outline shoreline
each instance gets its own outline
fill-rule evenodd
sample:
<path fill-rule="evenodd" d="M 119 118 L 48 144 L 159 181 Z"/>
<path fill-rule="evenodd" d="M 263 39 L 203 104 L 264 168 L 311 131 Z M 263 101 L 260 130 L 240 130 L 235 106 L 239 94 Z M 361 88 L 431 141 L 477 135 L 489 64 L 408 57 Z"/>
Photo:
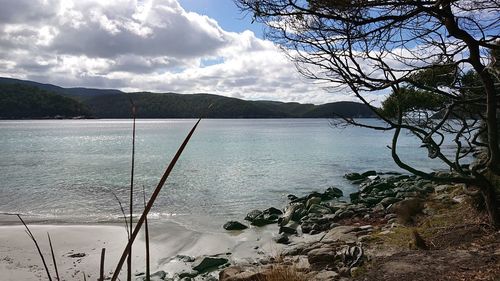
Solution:
<path fill-rule="evenodd" d="M 164 271 L 167 277 L 173 277 L 177 273 L 191 270 L 190 264 L 179 259 L 179 255 L 192 257 L 217 255 L 231 253 L 227 258 L 234 264 L 250 262 L 276 254 L 281 247 L 275 245 L 271 238 L 276 230 L 273 226 L 242 232 L 218 233 L 202 232 L 191 230 L 177 223 L 164 221 L 150 224 L 151 272 Z M 84 271 L 88 280 L 94 280 L 98 277 L 101 248 L 106 248 L 105 274 L 109 275 L 113 270 L 126 244 L 127 238 L 125 226 L 115 223 L 83 224 L 36 224 L 26 221 L 29 227 L 38 241 L 52 274 L 55 275 L 47 239 L 47 232 L 50 233 L 61 278 L 66 280 L 81 279 Z M 48 280 L 40 258 L 33 243 L 25 232 L 21 224 L 0 225 L 0 279 L 5 281 L 40 280 Z M 133 273 L 138 274 L 145 271 L 145 257 L 144 234 L 141 232 L 133 247 Z M 122 278 L 127 270 L 122 270 Z"/>

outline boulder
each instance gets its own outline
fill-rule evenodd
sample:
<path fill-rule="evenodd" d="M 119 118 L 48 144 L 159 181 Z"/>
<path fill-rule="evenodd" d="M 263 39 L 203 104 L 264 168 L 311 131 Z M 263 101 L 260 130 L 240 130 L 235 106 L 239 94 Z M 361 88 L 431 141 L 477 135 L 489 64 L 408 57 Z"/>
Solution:
<path fill-rule="evenodd" d="M 422 200 L 418 198 L 408 198 L 401 201 L 395 203 L 389 206 L 388 211 L 396 214 L 399 220 L 404 223 L 410 222 L 415 215 L 422 212 L 424 205 Z"/>
<path fill-rule="evenodd" d="M 367 171 L 361 174 L 360 176 L 365 178 L 371 176 L 376 176 L 377 174 L 377 172 L 373 170 L 368 170 L 370 171 Z"/>
<path fill-rule="evenodd" d="M 330 229 L 325 236 L 323 240 L 325 242 L 329 241 L 332 242 L 340 241 L 347 242 L 352 243 L 350 242 L 355 242 L 357 241 L 357 237 L 355 233 L 358 229 L 357 227 L 353 226 L 337 226 L 337 227 Z"/>
<path fill-rule="evenodd" d="M 327 247 L 323 247 L 315 249 L 314 249 L 308 252 L 307 256 L 309 264 L 310 264 L 312 268 L 316 270 L 320 269 L 325 268 L 328 266 L 331 266 L 335 264 L 335 260 L 337 256 L 336 252 L 334 249 Z"/>
<path fill-rule="evenodd" d="M 192 266 L 192 269 L 197 271 L 200 272 L 206 271 L 211 268 L 215 268 L 216 267 L 227 263 L 228 259 L 222 257 L 202 256 L 203 257 L 199 257 L 193 262 Z"/>
<path fill-rule="evenodd" d="M 307 211 L 305 207 L 302 204 L 296 208 L 293 213 L 291 217 L 291 220 L 297 222 L 305 216 L 307 215 Z"/>
<path fill-rule="evenodd" d="M 280 210 L 276 208 L 272 207 L 269 208 L 263 211 L 263 214 L 274 215 L 278 215 L 278 216 L 283 214 L 284 213 Z"/>
<path fill-rule="evenodd" d="M 285 233 L 282 233 L 272 239 L 277 243 L 282 244 L 288 244 L 290 243 L 289 238 Z"/>
<path fill-rule="evenodd" d="M 283 233 L 290 234 L 297 234 L 297 230 L 298 224 L 294 222 L 289 222 L 288 224 L 279 228 L 279 234 Z"/>
<path fill-rule="evenodd" d="M 326 200 L 331 199 L 338 198 L 343 196 L 343 191 L 338 188 L 332 186 L 327 189 L 324 194 L 324 195 L 329 198 Z"/>
<path fill-rule="evenodd" d="M 331 281 L 336 280 L 339 278 L 339 274 L 334 271 L 327 270 L 323 270 L 314 275 L 314 280 L 319 281 Z"/>
<path fill-rule="evenodd" d="M 321 198 L 319 197 L 313 197 L 309 199 L 308 199 L 306 203 L 306 207 L 308 210 L 310 206 L 314 204 L 319 204 L 321 202 Z"/>
<path fill-rule="evenodd" d="M 400 199 L 393 197 L 387 197 L 383 199 L 380 201 L 380 205 L 381 204 L 385 207 L 389 206 L 390 205 L 399 201 L 400 201 Z"/>
<path fill-rule="evenodd" d="M 194 270 L 184 270 L 178 273 L 177 272 L 177 276 L 181 279 L 188 277 L 188 278 L 192 278 L 196 277 L 199 273 L 198 271 Z"/>
<path fill-rule="evenodd" d="M 331 209 L 327 207 L 317 204 L 313 204 L 309 207 L 308 211 L 309 213 L 318 214 L 331 214 Z"/>
<path fill-rule="evenodd" d="M 267 218 L 263 216 L 259 216 L 251 222 L 251 225 L 261 227 L 259 226 L 264 226 L 270 224 L 276 223 L 278 218 Z"/>
<path fill-rule="evenodd" d="M 229 221 L 223 225 L 223 228 L 226 230 L 242 230 L 248 228 L 247 226 L 237 221 Z"/>
<path fill-rule="evenodd" d="M 355 204 L 359 202 L 360 198 L 360 192 L 356 192 L 352 193 L 349 195 L 351 202 Z"/>
<path fill-rule="evenodd" d="M 249 212 L 244 219 L 251 222 L 260 215 L 262 214 L 262 211 L 258 210 L 253 210 Z"/>
<path fill-rule="evenodd" d="M 364 178 L 361 174 L 357 173 L 348 173 L 343 176 L 348 180 L 352 181 L 357 180 L 364 179 Z"/>

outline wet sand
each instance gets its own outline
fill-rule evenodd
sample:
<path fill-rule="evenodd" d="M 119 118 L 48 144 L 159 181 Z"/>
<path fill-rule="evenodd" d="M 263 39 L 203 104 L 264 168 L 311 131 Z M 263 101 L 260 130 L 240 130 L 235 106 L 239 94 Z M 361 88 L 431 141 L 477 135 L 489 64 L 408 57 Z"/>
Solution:
<path fill-rule="evenodd" d="M 244 231 L 228 232 L 200 232 L 192 230 L 173 222 L 157 222 L 150 224 L 151 273 L 163 269 L 170 276 L 185 268 L 189 268 L 189 265 L 174 258 L 179 254 L 192 256 L 209 255 L 224 253 L 231 253 L 230 260 L 234 262 L 251 261 L 267 255 L 277 255 L 281 250 L 280 246 L 272 241 L 272 233 L 277 233 L 275 225 L 262 228 L 251 228 Z M 29 224 L 30 228 L 37 239 L 53 277 L 55 275 L 46 232 L 50 232 L 60 275 L 62 280 L 83 280 L 83 274 L 87 275 L 87 280 L 96 280 L 98 277 L 101 248 L 106 248 L 105 273 L 109 275 L 113 270 L 126 244 L 127 234 L 123 226 L 115 224 L 79 225 L 49 225 L 43 224 L 33 225 Z M 33 243 L 26 233 L 22 225 L 5 225 L 5 220 L 0 229 L 0 280 L 8 281 L 39 280 L 48 280 L 40 258 Z M 134 245 L 133 252 L 133 273 L 145 272 L 145 258 L 144 237 L 142 233 Z"/>

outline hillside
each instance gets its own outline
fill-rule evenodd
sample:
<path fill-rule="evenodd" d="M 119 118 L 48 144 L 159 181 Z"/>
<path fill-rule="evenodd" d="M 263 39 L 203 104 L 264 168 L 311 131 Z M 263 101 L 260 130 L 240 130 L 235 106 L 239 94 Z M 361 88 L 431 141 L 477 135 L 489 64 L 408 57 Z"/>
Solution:
<path fill-rule="evenodd" d="M 320 105 L 304 104 L 293 102 L 288 103 L 273 101 L 251 101 L 209 94 L 152 93 L 148 92 L 125 93 L 121 91 L 112 89 L 68 88 L 64 88 L 54 85 L 22 80 L 6 78 L 0 78 L 0 94 L 4 95 L 4 89 L 16 90 L 21 89 L 24 94 L 16 96 L 9 94 L 9 99 L 16 99 L 15 103 L 11 103 L 10 109 L 1 109 L 0 114 L 3 118 L 29 118 L 59 115 L 66 116 L 76 116 L 69 114 L 71 107 L 74 111 L 77 105 L 81 107 L 80 111 L 86 114 L 76 114 L 104 118 L 129 118 L 131 110 L 130 100 L 133 100 L 138 110 L 138 118 L 196 118 L 202 116 L 209 118 L 329 118 L 334 117 L 335 113 L 348 117 L 374 117 L 373 113 L 363 104 L 351 102 L 337 102 Z M 59 108 L 47 115 L 39 115 L 44 111 L 33 104 L 29 106 L 22 105 L 25 99 L 29 102 L 33 100 L 35 94 L 44 93 L 43 100 L 47 94 L 58 97 L 65 101 L 72 101 L 73 104 L 67 103 L 65 109 Z"/>
<path fill-rule="evenodd" d="M 0 118 L 44 118 L 67 117 L 75 117 L 77 116 L 90 117 L 91 113 L 85 105 L 71 98 L 62 96 L 53 92 L 46 91 L 39 88 L 27 85 L 15 84 L 0 84 Z"/>

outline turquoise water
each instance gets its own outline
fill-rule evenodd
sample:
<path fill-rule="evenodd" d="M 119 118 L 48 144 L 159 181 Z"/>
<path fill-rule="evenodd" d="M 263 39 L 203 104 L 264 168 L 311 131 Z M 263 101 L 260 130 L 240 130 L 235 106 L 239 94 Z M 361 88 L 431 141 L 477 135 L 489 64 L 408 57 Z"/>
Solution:
<path fill-rule="evenodd" d="M 346 195 L 356 189 L 341 177 L 347 172 L 375 169 L 379 171 L 400 171 L 391 161 L 389 148 L 391 134 L 359 128 L 333 128 L 327 119 L 240 119 L 236 120 L 203 120 L 174 170 L 153 209 L 153 218 L 177 220 L 195 227 L 219 227 L 221 222 L 228 219 L 241 219 L 248 210 L 273 206 L 280 208 L 286 203 L 286 194 L 293 193 L 299 195 L 315 190 L 321 191 L 332 185 L 342 188 Z M 116 194 L 123 202 L 127 203 L 131 155 L 131 120 L 45 120 L 40 121 L 0 121 L 0 212 L 20 213 L 51 222 L 88 222 L 115 221 L 119 219 L 120 209 L 112 193 Z M 150 194 L 176 150 L 196 120 L 137 120 L 136 167 L 136 210 L 142 207 L 142 186 Z M 439 162 L 430 162 L 415 140 L 403 135 L 400 149 L 404 157 L 417 166 L 427 170 L 440 168 Z M 367 120 L 374 124 L 378 120 Z"/>

